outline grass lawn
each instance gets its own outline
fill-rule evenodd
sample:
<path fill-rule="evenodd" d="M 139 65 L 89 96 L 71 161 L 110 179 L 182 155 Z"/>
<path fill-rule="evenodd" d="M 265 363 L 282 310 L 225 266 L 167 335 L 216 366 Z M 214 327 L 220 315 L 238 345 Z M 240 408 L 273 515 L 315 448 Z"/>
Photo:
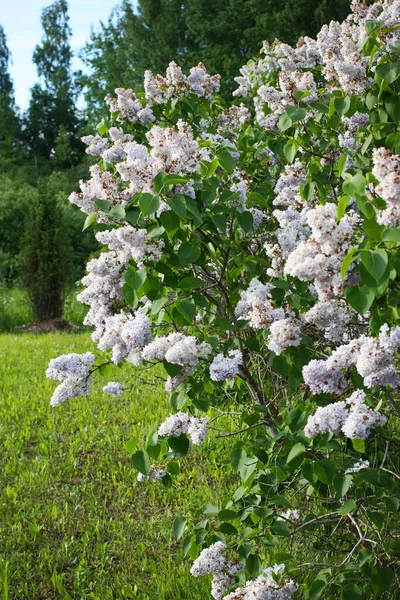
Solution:
<path fill-rule="evenodd" d="M 148 387 L 138 382 L 131 391 L 118 398 L 105 395 L 100 388 L 108 381 L 98 377 L 91 398 L 79 398 L 54 409 L 48 404 L 57 382 L 46 380 L 45 370 L 50 359 L 63 353 L 95 350 L 87 334 L 0 334 L 0 435 L 1 439 L 0 500 L 0 598 L 14 600 L 88 599 L 97 600 L 136 598 L 143 600 L 204 600 L 209 597 L 210 586 L 207 578 L 193 579 L 189 572 L 191 559 L 183 559 L 180 548 L 171 535 L 172 521 L 180 514 L 190 515 L 204 504 L 223 497 L 229 483 L 229 467 L 221 468 L 220 460 L 226 460 L 219 440 L 206 440 L 206 452 L 196 449 L 185 460 L 183 472 L 174 489 L 166 489 L 161 483 L 139 484 L 131 467 L 130 455 L 124 446 L 132 436 L 144 436 L 150 425 L 156 426 L 170 413 L 169 400 L 162 387 Z M 117 367 L 109 379 L 121 380 L 122 372 Z"/>

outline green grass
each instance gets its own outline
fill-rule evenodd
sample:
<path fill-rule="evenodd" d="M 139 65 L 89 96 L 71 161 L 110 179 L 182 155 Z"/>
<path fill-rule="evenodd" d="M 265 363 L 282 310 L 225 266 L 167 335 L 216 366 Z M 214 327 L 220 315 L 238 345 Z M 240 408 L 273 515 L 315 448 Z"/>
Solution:
<path fill-rule="evenodd" d="M 132 436 L 144 436 L 149 426 L 160 423 L 170 412 L 168 397 L 160 387 L 147 387 L 140 383 L 117 399 L 103 393 L 100 388 L 108 379 L 96 382 L 91 398 L 77 398 L 55 409 L 48 404 L 56 382 L 44 379 L 49 359 L 65 352 L 82 352 L 93 349 L 88 334 L 25 334 L 0 336 L 0 436 L 1 440 L 0 501 L 0 598 L 12 600 L 88 599 L 97 600 L 136 598 L 143 600 L 203 600 L 210 597 L 207 578 L 193 579 L 189 573 L 191 561 L 183 558 L 180 548 L 171 535 L 172 521 L 180 514 L 190 515 L 204 504 L 225 495 L 229 481 L 220 465 L 221 455 L 217 441 L 209 440 L 207 451 L 193 450 L 183 464 L 184 468 L 173 489 L 167 489 L 161 484 L 138 484 L 125 445 Z M 121 380 L 122 371 L 116 368 L 110 379 Z"/>

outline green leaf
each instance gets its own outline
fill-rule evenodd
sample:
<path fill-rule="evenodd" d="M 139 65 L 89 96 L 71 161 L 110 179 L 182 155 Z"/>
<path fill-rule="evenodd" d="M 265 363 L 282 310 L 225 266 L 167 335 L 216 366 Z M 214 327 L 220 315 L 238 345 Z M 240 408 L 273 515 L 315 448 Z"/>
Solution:
<path fill-rule="evenodd" d="M 199 246 L 192 243 L 187 242 L 182 244 L 179 248 L 178 253 L 178 259 L 180 266 L 186 266 L 193 263 L 197 261 L 201 255 L 201 250 Z"/>
<path fill-rule="evenodd" d="M 400 242 L 400 228 L 395 228 L 391 229 L 388 229 L 382 233 L 382 239 L 383 241 L 396 242 Z"/>
<path fill-rule="evenodd" d="M 126 443 L 125 448 L 129 453 L 133 453 L 133 452 L 137 445 L 139 440 L 135 437 L 133 437 Z"/>
<path fill-rule="evenodd" d="M 253 215 L 248 211 L 243 211 L 245 212 L 238 213 L 237 218 L 240 225 L 243 230 L 247 233 L 248 233 L 253 230 Z"/>
<path fill-rule="evenodd" d="M 218 516 L 219 512 L 220 512 L 218 507 L 215 505 L 211 504 L 207 504 L 203 509 L 203 515 L 211 517 L 215 517 Z"/>
<path fill-rule="evenodd" d="M 341 596 L 341 600 L 361 600 L 362 596 L 361 591 L 357 584 L 353 583 L 354 584 L 349 584 L 345 586 L 347 587 L 342 588 Z"/>
<path fill-rule="evenodd" d="M 211 177 L 215 172 L 219 165 L 219 162 L 217 157 L 215 157 L 209 165 L 208 168 L 207 173 L 207 177 Z"/>
<path fill-rule="evenodd" d="M 336 492 L 338 498 L 342 498 L 347 492 L 350 487 L 352 482 L 352 478 L 351 477 L 347 475 L 343 476 L 339 475 L 335 475 L 334 479 L 333 480 L 333 485 Z"/>
<path fill-rule="evenodd" d="M 153 183 L 154 188 L 157 193 L 160 193 L 163 187 L 163 182 L 165 175 L 165 173 L 161 172 L 155 176 Z"/>
<path fill-rule="evenodd" d="M 92 225 L 98 215 L 97 211 L 88 215 L 85 220 L 82 231 L 84 231 Z"/>
<path fill-rule="evenodd" d="M 296 443 L 291 449 L 287 458 L 287 464 L 289 464 L 293 461 L 299 456 L 305 454 L 305 450 L 306 450 L 305 446 L 301 443 Z"/>
<path fill-rule="evenodd" d="M 160 207 L 161 201 L 159 196 L 154 196 L 148 193 L 142 193 L 139 198 L 139 205 L 143 216 L 148 216 L 154 214 L 158 209 Z"/>
<path fill-rule="evenodd" d="M 289 115 L 285 112 L 280 116 L 278 123 L 278 129 L 281 131 L 285 131 L 290 128 L 293 124 L 291 119 Z"/>
<path fill-rule="evenodd" d="M 240 470 L 244 465 L 247 458 L 247 454 L 245 450 L 243 449 L 238 448 L 234 448 L 231 453 L 230 456 L 230 461 L 233 467 L 236 471 L 240 471 Z"/>
<path fill-rule="evenodd" d="M 330 459 L 324 458 L 314 464 L 314 471 L 318 478 L 321 482 L 327 485 L 332 485 L 334 477 L 336 473 L 336 467 L 334 462 Z"/>
<path fill-rule="evenodd" d="M 391 85 L 400 75 L 400 62 L 394 62 L 392 63 L 385 63 L 377 65 L 375 73 L 382 79 Z"/>
<path fill-rule="evenodd" d="M 356 247 L 351 247 L 347 253 L 346 256 L 343 261 L 341 267 L 340 272 L 342 280 L 344 280 L 349 267 L 355 256 L 358 250 Z"/>
<path fill-rule="evenodd" d="M 285 145 L 283 149 L 283 152 L 286 159 L 289 163 L 293 163 L 294 159 L 296 155 L 298 146 L 294 139 L 289 139 L 287 143 Z"/>
<path fill-rule="evenodd" d="M 183 176 L 176 174 L 169 174 L 164 176 L 163 181 L 163 187 L 165 187 L 168 185 L 178 185 L 178 184 L 182 185 L 188 182 L 188 177 Z"/>
<path fill-rule="evenodd" d="M 360 253 L 362 263 L 373 278 L 378 282 L 380 281 L 386 270 L 388 265 L 388 256 L 385 250 L 381 249 L 375 250 L 362 250 Z"/>
<path fill-rule="evenodd" d="M 174 211 L 170 210 L 162 212 L 159 218 L 162 225 L 168 234 L 173 234 L 178 230 L 180 226 L 180 222 L 179 217 Z"/>
<path fill-rule="evenodd" d="M 172 198 L 168 198 L 167 201 L 172 210 L 182 219 L 186 219 L 187 214 L 186 201 L 184 194 L 175 194 Z"/>
<path fill-rule="evenodd" d="M 352 445 L 355 451 L 359 452 L 360 453 L 365 453 L 365 440 L 361 439 L 352 439 Z"/>
<path fill-rule="evenodd" d="M 139 290 L 147 278 L 147 274 L 145 269 L 136 270 L 136 271 L 130 268 L 125 273 L 125 281 L 135 290 Z"/>
<path fill-rule="evenodd" d="M 338 509 L 338 513 L 343 516 L 344 516 L 355 510 L 357 507 L 357 505 L 354 499 L 349 499 Z"/>
<path fill-rule="evenodd" d="M 318 600 L 321 596 L 326 586 L 326 584 L 323 580 L 319 579 L 315 579 L 312 583 L 309 590 L 309 599 L 312 600 Z"/>
<path fill-rule="evenodd" d="M 125 217 L 125 210 L 122 206 L 118 205 L 112 208 L 109 214 L 114 217 L 118 219 L 124 219 Z"/>
<path fill-rule="evenodd" d="M 375 294 L 365 285 L 360 285 L 348 288 L 345 293 L 346 294 L 346 298 L 350 305 L 361 315 L 368 311 L 372 304 L 375 298 Z"/>
<path fill-rule="evenodd" d="M 344 195 L 339 198 L 339 199 L 337 211 L 337 219 L 338 221 L 342 218 L 345 213 L 347 206 L 350 201 L 350 196 Z"/>
<path fill-rule="evenodd" d="M 385 566 L 383 567 L 377 567 L 372 570 L 371 578 L 372 582 L 372 587 L 374 592 L 377 597 L 381 595 L 391 587 L 394 578 L 394 574 L 391 568 Z"/>
<path fill-rule="evenodd" d="M 222 509 L 218 514 L 218 519 L 222 521 L 227 520 L 232 520 L 238 518 L 238 516 L 237 512 L 227 509 Z"/>
<path fill-rule="evenodd" d="M 109 200 L 96 199 L 94 202 L 96 206 L 102 210 L 108 211 L 110 209 L 111 201 Z"/>
<path fill-rule="evenodd" d="M 236 161 L 228 150 L 224 148 L 222 148 L 218 153 L 218 157 L 219 163 L 222 167 L 225 170 L 229 173 L 232 173 L 236 166 Z"/>
<path fill-rule="evenodd" d="M 192 323 L 197 313 L 197 309 L 194 300 L 191 298 L 185 298 L 181 300 L 178 299 L 175 304 L 176 308 L 182 316 L 186 319 L 188 323 Z"/>
<path fill-rule="evenodd" d="M 187 522 L 187 520 L 183 517 L 179 517 L 174 521 L 173 526 L 173 532 L 176 539 L 177 540 L 179 540 L 182 536 L 184 532 Z"/>
<path fill-rule="evenodd" d="M 138 471 L 144 475 L 148 474 L 151 466 L 148 454 L 144 451 L 136 451 L 132 456 L 132 461 L 134 466 Z"/>
<path fill-rule="evenodd" d="M 340 115 L 344 115 L 347 113 L 350 108 L 351 104 L 351 98 L 347 97 L 338 97 L 334 99 L 334 103 L 335 109 L 338 113 Z"/>
<path fill-rule="evenodd" d="M 400 97 L 398 96 L 392 96 L 385 101 L 385 107 L 387 112 L 392 119 L 395 123 L 400 124 Z"/>
<path fill-rule="evenodd" d="M 246 568 L 252 578 L 255 578 L 258 574 L 261 568 L 261 562 L 260 558 L 256 555 L 255 554 L 251 554 L 247 557 L 246 562 Z"/>
<path fill-rule="evenodd" d="M 163 359 L 163 365 L 165 370 L 170 377 L 174 377 L 181 373 L 182 369 L 182 366 L 177 364 L 171 363 L 170 363 L 165 359 Z"/>
<path fill-rule="evenodd" d="M 186 435 L 182 434 L 179 436 L 172 436 L 168 438 L 168 443 L 171 449 L 175 452 L 179 454 L 186 455 L 189 449 L 189 439 Z"/>
<path fill-rule="evenodd" d="M 287 537 L 287 538 L 291 537 L 291 531 L 287 523 L 283 521 L 276 521 L 272 526 L 272 531 L 277 535 L 281 537 Z"/>
<path fill-rule="evenodd" d="M 196 289 L 200 288 L 204 285 L 204 281 L 199 278 L 190 276 L 191 277 L 186 277 L 181 280 L 180 279 L 179 286 L 183 289 Z"/>

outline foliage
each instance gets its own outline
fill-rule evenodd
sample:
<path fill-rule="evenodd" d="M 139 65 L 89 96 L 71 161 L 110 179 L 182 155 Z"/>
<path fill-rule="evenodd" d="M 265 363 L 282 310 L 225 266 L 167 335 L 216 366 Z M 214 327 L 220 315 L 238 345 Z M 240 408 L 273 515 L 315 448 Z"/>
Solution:
<path fill-rule="evenodd" d="M 43 10 L 41 19 L 44 32 L 41 45 L 36 46 L 33 56 L 33 60 L 37 67 L 39 82 L 34 85 L 32 89 L 30 103 L 25 120 L 25 136 L 32 155 L 40 162 L 51 158 L 58 167 L 70 167 L 78 162 L 82 154 L 82 146 L 77 134 L 81 124 L 75 104 L 76 97 L 80 90 L 76 83 L 78 73 L 72 74 L 71 70 L 72 52 L 70 45 L 70 40 L 72 33 L 68 23 L 68 6 L 66 0 L 57 0 Z"/>
<path fill-rule="evenodd" d="M 64 212 L 56 196 L 56 177 L 39 180 L 37 189 L 33 195 L 27 215 L 23 247 L 24 263 L 24 277 L 33 311 L 38 320 L 43 320 L 61 316 L 69 279 L 70 262 L 70 254 L 63 224 Z"/>
<path fill-rule="evenodd" d="M 14 96 L 13 84 L 8 71 L 10 59 L 10 53 L 7 46 L 6 38 L 3 27 L 0 24 L 0 156 L 3 160 L 8 159 L 18 152 L 18 138 L 20 138 L 20 122 L 16 112 Z"/>
<path fill-rule="evenodd" d="M 49 413 L 45 398 L 51 387 L 41 376 L 50 357 L 57 352 L 84 352 L 92 348 L 85 335 L 47 334 L 0 335 L 0 370 L 1 392 L 0 420 L 3 431 L 0 482 L 2 491 L 0 525 L 2 548 L 0 559 L 0 596 L 22 600 L 59 599 L 106 600 L 112 599 L 167 600 L 189 597 L 201 600 L 207 595 L 208 582 L 201 585 L 188 574 L 189 559 L 182 560 L 182 552 L 173 558 L 164 550 L 171 542 L 171 523 L 180 511 L 188 513 L 195 509 L 199 496 L 204 504 L 211 501 L 214 494 L 226 494 L 229 488 L 227 476 L 221 474 L 217 462 L 220 443 L 210 442 L 207 460 L 199 454 L 195 470 L 189 460 L 176 482 L 181 493 L 178 504 L 174 490 L 162 488 L 146 490 L 138 483 L 125 447 L 137 433 L 146 434 L 145 416 L 151 411 L 155 422 L 163 417 L 168 409 L 168 399 L 161 386 L 144 388 L 138 381 L 126 398 L 117 400 L 101 392 L 101 385 L 108 380 L 103 378 L 93 399 L 69 407 L 68 417 Z"/>
<path fill-rule="evenodd" d="M 21 273 L 21 245 L 23 237 L 25 220 L 31 198 L 34 192 L 34 188 L 20 180 L 16 182 L 7 176 L 3 175 L 0 178 L 0 227 L 2 234 L 0 241 L 0 251 L 1 255 L 0 266 L 0 280 L 2 284 L 17 280 Z"/>
<path fill-rule="evenodd" d="M 234 87 L 234 78 L 245 61 L 257 53 L 263 40 L 267 39 L 271 42 L 276 38 L 288 43 L 295 43 L 300 35 L 316 35 L 322 24 L 334 19 L 343 19 L 348 13 L 350 4 L 348 0 L 333 3 L 314 0 L 292 0 L 280 4 L 270 0 L 237 0 L 212 2 L 201 0 L 188 0 L 181 2 L 174 0 L 141 0 L 133 7 L 129 0 L 125 0 L 112 13 L 107 24 L 102 23 L 99 30 L 92 32 L 91 39 L 80 54 L 91 74 L 83 76 L 82 81 L 86 89 L 85 96 L 91 118 L 104 114 L 104 95 L 113 93 L 115 88 L 122 87 L 139 89 L 142 84 L 144 72 L 149 69 L 157 73 L 163 72 L 172 59 L 183 68 L 188 69 L 201 60 L 209 72 L 222 74 L 222 94 L 228 98 Z"/>

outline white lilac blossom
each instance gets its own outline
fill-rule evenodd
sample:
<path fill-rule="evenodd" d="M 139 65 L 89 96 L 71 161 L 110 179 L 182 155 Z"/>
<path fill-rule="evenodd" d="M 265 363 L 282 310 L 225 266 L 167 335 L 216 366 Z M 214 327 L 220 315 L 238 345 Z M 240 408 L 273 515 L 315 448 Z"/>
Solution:
<path fill-rule="evenodd" d="M 139 267 L 143 266 L 145 260 L 152 260 L 157 261 L 161 258 L 163 245 L 163 241 L 161 240 L 150 243 L 148 240 L 148 235 L 146 229 L 137 229 L 129 225 L 121 228 L 103 231 L 96 234 L 96 239 L 103 244 L 108 246 L 111 249 L 116 251 L 119 262 L 125 264 L 131 259 L 134 259 Z"/>
<path fill-rule="evenodd" d="M 250 320 L 250 326 L 255 329 L 260 329 L 269 328 L 272 322 L 276 320 L 284 319 L 285 315 L 284 310 L 280 308 L 274 308 L 270 300 L 270 292 L 272 288 L 272 284 L 262 284 L 258 279 L 253 278 L 247 290 L 241 292 L 241 298 L 235 309 L 235 315 L 239 318 Z"/>
<path fill-rule="evenodd" d="M 209 99 L 219 91 L 220 83 L 220 76 L 216 75 L 210 76 L 201 62 L 190 70 L 190 74 L 187 78 L 181 69 L 176 63 L 172 61 L 167 68 L 165 78 L 159 74 L 155 75 L 149 70 L 145 72 L 144 81 L 144 86 L 146 98 L 149 107 L 155 104 L 161 104 L 174 97 L 178 97 L 190 93 Z"/>
<path fill-rule="evenodd" d="M 102 388 L 103 392 L 116 397 L 121 396 L 125 388 L 123 385 L 117 382 L 108 382 L 108 384 Z"/>
<path fill-rule="evenodd" d="M 211 594 L 215 600 L 220 600 L 224 595 L 234 580 L 232 575 L 241 571 L 244 567 L 239 563 L 230 562 L 224 555 L 227 549 L 224 543 L 219 541 L 207 548 L 203 549 L 199 556 L 194 562 L 190 571 L 193 576 L 197 577 L 208 574 L 213 574 Z"/>
<path fill-rule="evenodd" d="M 95 200 L 105 200 L 110 202 L 110 208 L 117 206 L 125 207 L 132 199 L 135 194 L 128 188 L 121 188 L 116 180 L 110 172 L 106 171 L 102 171 L 98 165 L 92 165 L 90 168 L 91 178 L 87 181 L 80 180 L 80 186 L 81 192 L 73 192 L 69 197 L 69 201 L 73 204 L 77 205 L 84 213 L 88 214 L 98 213 L 96 220 L 102 223 L 110 223 L 110 219 L 99 210 L 95 203 Z"/>
<path fill-rule="evenodd" d="M 116 252 L 102 252 L 99 257 L 90 261 L 87 265 L 88 274 L 82 279 L 82 283 L 87 287 L 76 297 L 79 301 L 91 307 L 84 320 L 84 325 L 94 326 L 95 330 L 92 334 L 92 339 L 97 342 L 103 334 L 106 318 L 113 316 L 113 306 L 115 302 L 123 299 L 122 294 L 122 285 L 121 276 L 122 268 L 117 259 Z"/>
<path fill-rule="evenodd" d="M 146 127 L 155 120 L 154 114 L 149 106 L 142 106 L 139 98 L 134 93 L 132 89 L 115 88 L 115 92 L 117 96 L 116 98 L 110 97 L 106 97 L 106 101 L 109 105 L 111 113 L 118 112 L 117 121 L 123 121 L 125 120 L 134 123 L 140 122 Z"/>
<path fill-rule="evenodd" d="M 183 412 L 179 412 L 171 415 L 158 427 L 158 435 L 165 437 L 174 437 L 179 436 L 182 434 L 188 434 L 191 439 L 191 442 L 195 445 L 202 445 L 207 434 L 208 417 L 195 417 Z"/>
<path fill-rule="evenodd" d="M 211 351 L 211 346 L 206 343 L 199 343 L 194 336 L 186 336 L 180 333 L 171 333 L 165 337 L 159 336 L 144 348 L 142 355 L 145 360 L 155 360 L 160 361 L 165 358 L 170 363 L 182 366 L 182 372 L 175 377 L 169 377 L 166 384 L 166 391 L 171 392 L 175 390 L 184 380 L 189 375 L 193 373 L 198 363 L 200 356 L 207 356 Z"/>
<path fill-rule="evenodd" d="M 270 326 L 270 335 L 268 339 L 268 349 L 272 351 L 277 355 L 279 355 L 288 347 L 301 345 L 301 332 L 298 326 L 289 318 L 274 321 Z"/>
<path fill-rule="evenodd" d="M 215 357 L 210 366 L 210 376 L 213 381 L 223 381 L 232 378 L 237 374 L 239 367 L 243 362 L 243 357 L 240 350 L 231 350 L 226 358 L 223 354 L 219 354 Z"/>
<path fill-rule="evenodd" d="M 224 600 L 291 600 L 293 593 L 298 589 L 293 581 L 282 577 L 282 573 L 286 565 L 282 564 L 280 565 L 275 565 L 264 570 L 261 575 L 254 580 L 247 581 L 244 586 L 225 596 Z M 280 580 L 279 584 L 276 579 Z"/>
<path fill-rule="evenodd" d="M 107 139 L 100 136 L 101 135 L 95 134 L 97 135 L 92 135 L 84 136 L 80 139 L 89 147 L 85 149 L 87 154 L 97 156 L 101 156 L 105 151 L 109 149 L 109 143 Z"/>
<path fill-rule="evenodd" d="M 300 161 L 297 158 L 294 163 L 290 165 L 286 165 L 284 170 L 280 175 L 274 189 L 276 196 L 273 202 L 274 206 L 281 206 L 285 208 L 291 208 L 295 210 L 305 204 L 300 194 L 300 185 L 305 184 L 306 182 L 306 171 Z"/>
<path fill-rule="evenodd" d="M 116 168 L 123 181 L 129 182 L 129 189 L 132 194 L 140 192 L 155 193 L 153 182 L 156 175 L 160 172 L 178 174 L 182 176 L 190 176 L 200 171 L 200 164 L 202 160 L 210 158 L 210 148 L 200 148 L 198 142 L 194 139 L 192 127 L 180 119 L 174 128 L 166 128 L 154 126 L 147 132 L 146 137 L 150 146 L 149 150 L 145 146 L 132 141 L 125 144 L 124 149 L 126 156 L 126 160 L 117 164 Z M 176 186 L 175 190 L 194 197 L 194 190 L 190 178 L 187 183 L 181 186 Z"/>
<path fill-rule="evenodd" d="M 319 205 L 307 212 L 307 222 L 311 230 L 311 236 L 305 241 L 301 241 L 293 252 L 289 255 L 284 268 L 285 274 L 297 277 L 301 280 L 313 282 L 318 294 L 319 299 L 323 301 L 334 299 L 343 292 L 343 283 L 340 273 L 341 264 L 350 247 L 354 229 L 359 220 L 358 214 L 350 211 L 337 223 L 337 206 L 331 203 L 323 205 Z"/>
<path fill-rule="evenodd" d="M 303 368 L 303 377 L 313 394 L 328 393 L 335 393 L 340 394 L 345 388 L 347 383 L 344 372 L 354 366 L 359 374 L 363 377 L 363 382 L 366 387 L 371 388 L 378 386 L 390 385 L 392 387 L 397 387 L 399 382 L 395 369 L 395 352 L 400 346 L 400 326 L 391 330 L 385 323 L 381 328 L 379 337 L 362 336 L 336 348 L 326 360 L 313 360 Z"/>
<path fill-rule="evenodd" d="M 150 469 L 147 475 L 141 474 L 143 473 L 138 473 L 137 478 L 137 480 L 141 483 L 148 481 L 155 482 L 163 478 L 166 474 L 166 473 L 165 469 L 158 469 L 155 465 L 151 465 Z"/>
<path fill-rule="evenodd" d="M 376 193 L 382 197 L 385 201 L 387 206 L 386 208 L 377 212 L 377 220 L 379 224 L 391 227 L 396 227 L 400 225 L 400 205 L 399 201 L 400 191 L 400 156 L 391 154 L 386 148 L 375 148 L 373 151 L 373 167 L 372 171 L 379 183 L 375 189 Z"/>
<path fill-rule="evenodd" d="M 346 330 L 346 327 L 350 319 L 350 315 L 345 303 L 331 300 L 332 301 L 319 301 L 308 311 L 302 314 L 302 319 L 306 322 L 324 331 L 325 337 L 327 340 L 337 342 L 341 340 Z"/>
<path fill-rule="evenodd" d="M 346 400 L 330 404 L 324 407 L 319 407 L 315 413 L 308 420 L 304 430 L 306 436 L 310 438 L 316 435 L 328 432 L 333 434 L 344 433 L 348 438 L 355 439 L 363 439 L 367 438 L 373 426 L 382 425 L 386 423 L 386 418 L 378 412 L 374 411 L 365 404 L 365 393 L 361 390 L 357 390 Z"/>
<path fill-rule="evenodd" d="M 62 355 L 54 359 L 50 360 L 49 365 L 46 371 L 46 378 L 63 381 L 70 376 L 74 376 L 78 378 L 84 378 L 88 376 L 90 368 L 94 364 L 95 356 L 90 352 L 83 354 L 74 353 Z"/>
<path fill-rule="evenodd" d="M 66 401 L 75 397 L 82 397 L 87 396 L 91 393 L 90 376 L 84 379 L 73 376 L 70 376 L 58 386 L 54 392 L 50 401 L 50 405 L 54 407 L 58 406 Z"/>
<path fill-rule="evenodd" d="M 51 399 L 50 404 L 54 407 L 74 397 L 81 396 L 87 396 L 90 392 L 90 367 L 94 364 L 95 357 L 92 353 L 88 352 L 84 354 L 79 354 L 73 353 L 60 356 L 50 361 L 46 374 L 47 378 L 63 382 L 55 390 Z"/>
<path fill-rule="evenodd" d="M 122 311 L 118 314 L 106 318 L 104 324 L 104 330 L 99 340 L 98 346 L 100 350 L 105 350 L 112 349 L 112 360 L 116 365 L 129 355 L 129 360 L 138 366 L 141 362 L 142 358 L 142 351 L 145 346 L 151 342 L 150 319 L 139 309 L 134 316 Z"/>
<path fill-rule="evenodd" d="M 353 466 L 345 470 L 345 474 L 349 474 L 356 473 L 363 469 L 371 467 L 370 466 L 370 464 L 368 460 L 359 460 L 361 461 L 356 461 Z"/>
<path fill-rule="evenodd" d="M 343 116 L 342 121 L 346 127 L 349 131 L 355 133 L 359 129 L 364 127 L 368 124 L 369 120 L 369 115 L 365 113 L 356 112 L 351 117 L 347 117 Z"/>

